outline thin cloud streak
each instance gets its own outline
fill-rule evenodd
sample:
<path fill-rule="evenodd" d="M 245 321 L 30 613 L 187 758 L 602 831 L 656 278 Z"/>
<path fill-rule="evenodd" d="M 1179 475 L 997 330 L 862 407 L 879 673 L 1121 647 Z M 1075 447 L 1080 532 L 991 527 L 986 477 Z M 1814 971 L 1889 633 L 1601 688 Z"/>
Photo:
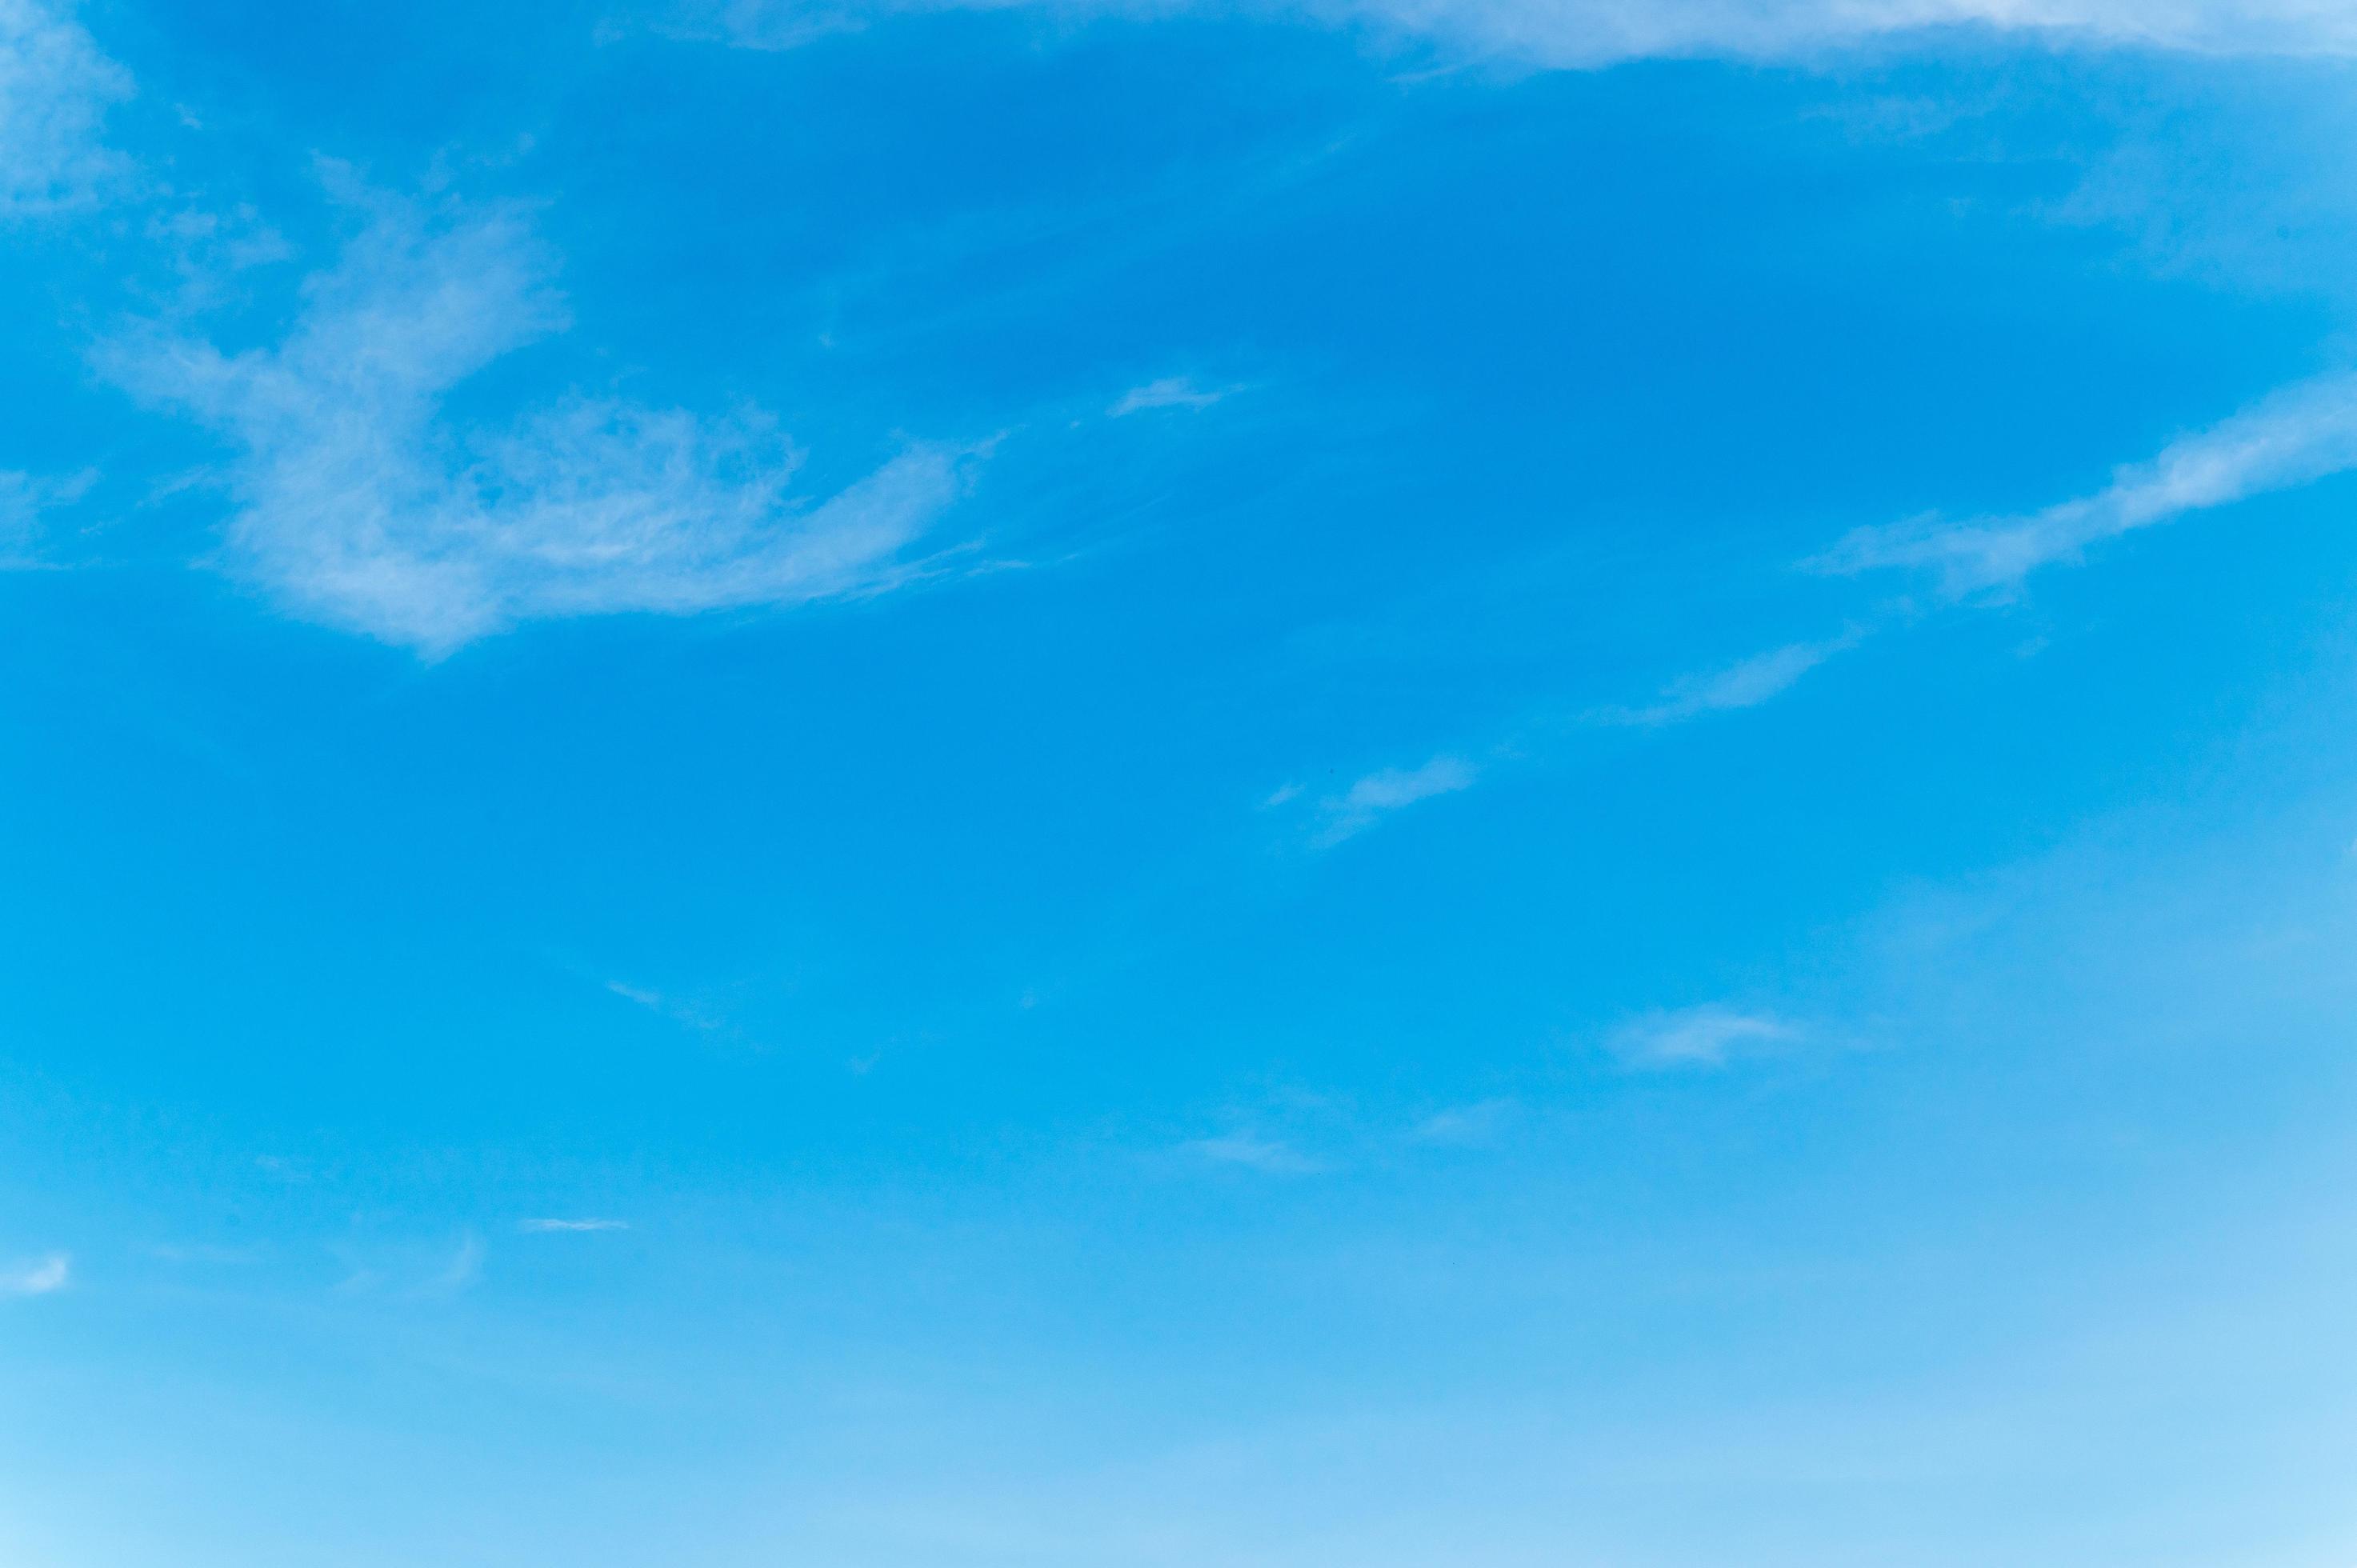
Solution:
<path fill-rule="evenodd" d="M 1674 1011 L 1652 1011 L 1625 1021 L 1607 1036 L 1606 1047 L 1629 1068 L 1653 1070 L 1722 1067 L 1741 1050 L 1792 1040 L 1800 1031 L 1772 1015 L 1743 1012 L 1719 1004 L 1706 1004 Z"/>
<path fill-rule="evenodd" d="M 1282 1141 L 1263 1138 L 1248 1133 L 1240 1132 L 1193 1141 L 1180 1146 L 1183 1151 L 1210 1163 L 1239 1166 L 1272 1175 L 1313 1175 L 1327 1168 L 1323 1163 L 1307 1156 Z"/>
<path fill-rule="evenodd" d="M 1203 389 L 1186 377 L 1166 377 L 1129 390 L 1106 411 L 1109 417 L 1121 418 L 1142 411 L 1176 408 L 1196 411 L 1214 405 L 1239 389 L 1233 387 Z"/>
<path fill-rule="evenodd" d="M 1357 779 L 1344 794 L 1326 800 L 1320 808 L 1327 822 L 1313 842 L 1318 848 L 1331 847 L 1359 833 L 1388 815 L 1415 803 L 1470 788 L 1480 775 L 1473 765 L 1453 755 L 1441 755 L 1415 769 L 1386 768 Z"/>
<path fill-rule="evenodd" d="M 589 1218 L 580 1219 L 533 1218 L 519 1221 L 518 1230 L 530 1234 L 569 1233 L 586 1233 L 624 1230 L 630 1229 L 630 1222 L 617 1219 Z"/>
<path fill-rule="evenodd" d="M 2122 467 L 2104 489 L 2024 515 L 1950 523 L 1934 518 L 1856 531 L 1807 565 L 1837 575 L 1902 567 L 1935 573 L 1942 592 L 1953 598 L 2013 593 L 2031 572 L 2048 564 L 2077 561 L 2094 544 L 2145 528 L 2266 493 L 2296 489 L 2357 467 L 2357 373 L 2340 373 L 2288 387 L 2210 429 L 2181 437 L 2148 461 Z"/>
<path fill-rule="evenodd" d="M 1774 649 L 1710 673 L 1686 677 L 1672 684 L 1657 703 L 1641 707 L 1604 709 L 1595 715 L 1599 722 L 1652 727 L 1677 724 L 1706 714 L 1755 707 L 1787 691 L 1803 677 L 1858 641 L 1861 634 L 1852 633 L 1828 641 L 1795 643 Z"/>

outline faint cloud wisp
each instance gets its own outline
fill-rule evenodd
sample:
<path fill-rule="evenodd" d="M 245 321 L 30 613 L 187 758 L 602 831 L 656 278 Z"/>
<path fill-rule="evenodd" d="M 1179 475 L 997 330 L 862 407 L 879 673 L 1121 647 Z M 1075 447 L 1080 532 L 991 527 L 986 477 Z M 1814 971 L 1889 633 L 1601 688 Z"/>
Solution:
<path fill-rule="evenodd" d="M 1625 1066 L 1646 1070 L 1721 1067 L 1741 1050 L 1793 1040 L 1800 1031 L 1772 1015 L 1741 1012 L 1720 1004 L 1706 1004 L 1680 1010 L 1649 1012 L 1625 1021 L 1607 1036 L 1606 1046 Z"/>
<path fill-rule="evenodd" d="M 1282 1141 L 1264 1138 L 1243 1131 L 1190 1142 L 1181 1145 L 1182 1151 L 1210 1163 L 1239 1166 L 1272 1175 L 1308 1175 L 1326 1169 L 1324 1164 L 1305 1155 Z"/>
<path fill-rule="evenodd" d="M 1606 709 L 1596 715 L 1601 722 L 1654 727 L 1679 723 L 1710 713 L 1750 708 L 1777 696 L 1831 658 L 1855 645 L 1858 636 L 1854 633 L 1829 641 L 1790 644 L 1748 659 L 1717 671 L 1685 678 L 1671 685 L 1657 703 L 1643 707 Z"/>
<path fill-rule="evenodd" d="M 1462 758 L 1444 754 L 1414 769 L 1386 768 L 1359 779 L 1341 795 L 1324 801 L 1321 810 L 1326 822 L 1313 841 L 1319 848 L 1334 846 L 1372 826 L 1384 817 L 1415 803 L 1470 788 L 1479 779 L 1479 769 Z"/>
<path fill-rule="evenodd" d="M 0 1295 L 24 1297 L 45 1295 L 65 1289 L 70 1281 L 71 1270 L 70 1255 L 61 1252 L 50 1254 L 35 1262 L 0 1273 Z"/>
<path fill-rule="evenodd" d="M 1232 387 L 1205 389 L 1199 387 L 1189 379 L 1182 376 L 1162 378 L 1130 390 L 1106 410 L 1109 417 L 1119 418 L 1143 411 L 1169 408 L 1199 410 L 1213 405 L 1240 389 Z"/>

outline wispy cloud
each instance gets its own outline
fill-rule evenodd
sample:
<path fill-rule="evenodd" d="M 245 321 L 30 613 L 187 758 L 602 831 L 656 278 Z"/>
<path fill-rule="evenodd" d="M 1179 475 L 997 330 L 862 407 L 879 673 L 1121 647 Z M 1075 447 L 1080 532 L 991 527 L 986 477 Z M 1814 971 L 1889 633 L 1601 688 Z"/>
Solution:
<path fill-rule="evenodd" d="M 480 1278 L 485 1254 L 484 1245 L 479 1237 L 469 1234 L 461 1238 L 447 1262 L 420 1286 L 415 1294 L 431 1297 L 453 1295 L 468 1290 Z"/>
<path fill-rule="evenodd" d="M 1717 671 L 1683 679 L 1672 684 L 1656 703 L 1640 707 L 1606 709 L 1595 715 L 1602 722 L 1652 726 L 1679 723 L 1708 713 L 1753 707 L 1779 695 L 1827 660 L 1855 645 L 1858 638 L 1854 634 L 1827 641 L 1788 644 Z"/>
<path fill-rule="evenodd" d="M 222 560 L 296 613 L 435 654 L 533 618 L 630 611 L 688 613 L 724 606 L 781 605 L 887 588 L 914 573 L 904 553 L 961 493 L 974 449 L 919 443 L 824 501 L 808 505 L 789 489 L 800 455 L 758 410 L 718 416 L 576 397 L 489 430 L 454 427 L 441 407 L 446 395 L 503 354 L 566 328 L 567 311 L 552 283 L 554 261 L 515 212 L 500 209 L 430 213 L 409 202 L 369 197 L 370 222 L 333 270 L 309 279 L 302 318 L 277 346 L 234 354 L 152 328 L 117 342 L 106 362 L 124 385 L 216 427 L 240 448 L 224 478 L 236 501 Z"/>
<path fill-rule="evenodd" d="M 1241 1131 L 1210 1138 L 1192 1141 L 1182 1145 L 1182 1151 L 1198 1158 L 1216 1164 L 1240 1166 L 1273 1175 L 1310 1175 L 1326 1169 L 1324 1163 L 1306 1155 L 1285 1142 Z"/>
<path fill-rule="evenodd" d="M 1415 1144 L 1465 1147 L 1491 1143 L 1517 1109 L 1512 1101 L 1494 1099 L 1466 1105 L 1448 1108 L 1429 1115 L 1408 1130 L 1405 1141 Z"/>
<path fill-rule="evenodd" d="M 679 1024 L 703 1031 L 716 1031 L 726 1027 L 725 1020 L 700 1007 L 650 989 L 631 985 L 619 981 L 608 981 L 605 986 L 609 993 Z"/>
<path fill-rule="evenodd" d="M 2357 54 L 2357 13 L 2324 0 L 1257 0 L 1246 8 L 1272 17 L 1300 17 L 1439 43 L 1464 52 L 1514 58 L 1549 67 L 1593 68 L 1637 59 L 1695 56 L 1788 59 L 1889 39 L 1932 45 L 1960 33 L 2030 33 L 2065 41 L 2220 54 L 2272 54 L 2337 57 Z M 871 18 L 907 12 L 1000 8 L 1011 0 L 845 0 L 816 6 L 801 0 L 686 0 L 672 8 L 670 31 L 754 48 L 788 48 Z M 1081 10 L 1143 19 L 1211 7 L 1178 0 L 1078 0 Z"/>
<path fill-rule="evenodd" d="M 34 1262 L 0 1273 L 0 1296 L 35 1296 L 51 1294 L 65 1288 L 70 1278 L 70 1259 L 62 1252 L 50 1254 Z"/>
<path fill-rule="evenodd" d="M 617 1219 L 593 1218 L 573 1219 L 551 1218 L 533 1218 L 521 1220 L 517 1229 L 525 1233 L 584 1233 L 625 1230 L 630 1228 L 629 1221 Z"/>
<path fill-rule="evenodd" d="M 133 93 L 129 74 L 105 56 L 66 10 L 30 0 L 0 0 L 0 221 L 86 204 L 124 165 L 100 139 L 107 108 Z"/>
<path fill-rule="evenodd" d="M 2342 372 L 2287 388 L 2213 427 L 2174 441 L 2151 460 L 2119 468 L 2104 489 L 2022 515 L 1952 522 L 1934 518 L 1855 532 L 1811 565 L 1835 573 L 1903 566 L 1933 572 L 1944 592 L 1953 596 L 2009 591 L 2040 565 L 2078 559 L 2089 546 L 2131 532 L 2262 494 L 2296 488 L 2357 467 L 2357 375 Z"/>
<path fill-rule="evenodd" d="M 1442 754 L 1415 769 L 1386 768 L 1357 779 L 1346 791 L 1321 803 L 1324 824 L 1314 842 L 1321 847 L 1330 847 L 1367 829 L 1385 816 L 1415 803 L 1469 788 L 1479 779 L 1479 768 L 1460 757 Z"/>
<path fill-rule="evenodd" d="M 1176 376 L 1159 379 L 1129 390 L 1107 410 L 1108 416 L 1117 418 L 1147 410 L 1172 408 L 1198 410 L 1213 405 L 1239 389 L 1232 387 L 1202 389 L 1187 377 Z"/>
<path fill-rule="evenodd" d="M 44 514 L 81 499 L 97 478 L 92 470 L 64 477 L 40 477 L 18 471 L 0 471 L 0 569 L 41 564 L 37 553 Z"/>
<path fill-rule="evenodd" d="M 1741 1049 L 1791 1040 L 1800 1032 L 1792 1026 L 1769 1015 L 1743 1012 L 1722 1005 L 1707 1004 L 1674 1011 L 1653 1011 L 1628 1019 L 1607 1036 L 1607 1047 L 1629 1067 L 1652 1069 L 1718 1067 Z"/>

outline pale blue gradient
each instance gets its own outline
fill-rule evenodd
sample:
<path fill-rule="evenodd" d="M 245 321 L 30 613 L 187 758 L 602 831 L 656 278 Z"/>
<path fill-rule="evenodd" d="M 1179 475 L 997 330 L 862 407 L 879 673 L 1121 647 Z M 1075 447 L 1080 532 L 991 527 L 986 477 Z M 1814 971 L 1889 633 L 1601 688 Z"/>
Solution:
<path fill-rule="evenodd" d="M 2357 1550 L 2357 165 L 2352 29 L 2290 5 L 2056 4 L 2042 31 L 1981 5 L 0 5 L 0 1562 L 27 1568 L 770 1568 L 2046 1565 L 2338 1568 Z"/>

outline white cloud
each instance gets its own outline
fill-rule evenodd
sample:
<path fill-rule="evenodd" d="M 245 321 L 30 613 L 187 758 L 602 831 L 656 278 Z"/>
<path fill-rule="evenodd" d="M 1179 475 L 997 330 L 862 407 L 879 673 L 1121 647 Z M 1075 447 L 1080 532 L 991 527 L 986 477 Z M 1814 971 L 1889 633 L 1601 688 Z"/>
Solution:
<path fill-rule="evenodd" d="M 276 347 L 228 355 L 210 344 L 150 331 L 115 345 L 110 368 L 132 390 L 185 410 L 231 438 L 241 451 L 223 477 L 235 502 L 221 563 L 296 613 L 436 654 L 533 618 L 631 611 L 685 613 L 728 606 L 788 604 L 883 589 L 914 573 L 903 553 L 962 490 L 971 450 L 918 444 L 823 502 L 806 505 L 789 493 L 799 454 L 758 411 L 723 417 L 576 397 L 486 431 L 460 427 L 444 414 L 445 396 L 501 355 L 567 327 L 550 258 L 512 212 L 465 212 L 438 224 L 412 206 L 381 199 L 336 268 L 308 280 L 301 319 Z"/>
<path fill-rule="evenodd" d="M 103 117 L 110 104 L 131 95 L 129 74 L 100 52 L 90 35 L 63 13 L 31 0 L 0 0 L 0 220 L 83 204 L 121 167 L 121 160 L 99 140 Z"/>
<path fill-rule="evenodd" d="M 1186 377 L 1167 377 L 1130 389 L 1106 411 L 1110 417 L 1119 418 L 1142 411 L 1168 408 L 1198 410 L 1213 405 L 1238 389 L 1231 388 L 1200 389 Z"/>
<path fill-rule="evenodd" d="M 51 1294 L 64 1288 L 70 1281 L 70 1261 L 66 1253 L 54 1253 L 36 1262 L 0 1273 L 0 1296 L 32 1296 Z"/>
<path fill-rule="evenodd" d="M 1785 1022 L 1765 1015 L 1745 1013 L 1715 1004 L 1674 1011 L 1652 1011 L 1626 1021 L 1609 1035 L 1606 1045 L 1628 1066 L 1649 1069 L 1722 1066 L 1731 1054 L 1745 1047 L 1792 1039 L 1799 1032 Z"/>
<path fill-rule="evenodd" d="M 1414 769 L 1385 768 L 1360 779 L 1343 794 L 1322 802 L 1326 823 L 1315 841 L 1321 848 L 1336 844 L 1372 825 L 1383 816 L 1419 801 L 1469 788 L 1479 778 L 1478 768 L 1459 758 L 1444 754 Z"/>
<path fill-rule="evenodd" d="M 628 1221 L 616 1219 L 589 1218 L 580 1219 L 536 1218 L 521 1220 L 519 1230 L 526 1233 L 585 1233 L 623 1230 L 630 1228 Z"/>
<path fill-rule="evenodd" d="M 1717 671 L 1684 678 L 1670 686 L 1658 703 L 1641 708 L 1608 710 L 1598 716 L 1606 722 L 1652 726 L 1677 723 L 1708 713 L 1753 707 L 1786 691 L 1801 678 L 1857 640 L 1854 635 L 1824 642 L 1791 644 L 1749 658 Z"/>
<path fill-rule="evenodd" d="M 2357 467 L 2357 374 L 2341 373 L 2287 388 L 2209 430 L 2181 437 L 2147 462 L 2121 467 L 2105 489 L 2027 514 L 1950 523 L 1934 518 L 1855 532 L 1812 564 L 1827 571 L 1854 572 L 1880 567 L 1910 567 L 1936 572 L 1943 590 L 1954 596 L 2012 589 L 2040 565 L 2079 558 L 2088 546 L 2134 531 L 2267 492 L 2297 488 Z"/>
<path fill-rule="evenodd" d="M 1248 11 L 1437 41 L 1453 49 L 1552 67 L 1591 68 L 1638 59 L 1690 56 L 1787 59 L 1892 39 L 1927 38 L 1959 30 L 2035 33 L 2061 40 L 2207 53 L 2344 56 L 2357 54 L 2357 10 L 2335 0 L 1254 0 Z M 802 0 L 690 0 L 674 12 L 673 32 L 754 48 L 782 48 L 880 16 L 937 10 L 1011 8 L 1026 0 L 848 0 L 827 5 Z M 1148 18 L 1211 8 L 1183 0 L 1033 0 L 1069 12 Z"/>
<path fill-rule="evenodd" d="M 1212 1163 L 1238 1165 L 1269 1174 L 1290 1175 L 1314 1174 L 1325 1168 L 1321 1163 L 1305 1155 L 1281 1141 L 1262 1138 L 1249 1133 L 1240 1132 L 1191 1142 L 1182 1146 L 1185 1151 Z"/>

